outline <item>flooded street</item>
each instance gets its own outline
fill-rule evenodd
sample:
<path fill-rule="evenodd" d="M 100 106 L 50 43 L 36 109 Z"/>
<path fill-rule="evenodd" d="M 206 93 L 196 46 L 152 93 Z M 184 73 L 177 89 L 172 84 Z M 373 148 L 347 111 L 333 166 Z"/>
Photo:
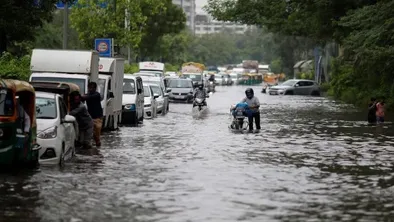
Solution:
<path fill-rule="evenodd" d="M 0 175 L 0 221 L 117 221 L 166 221 L 170 222 L 201 221 L 386 221 L 394 218 L 394 183 L 393 175 L 394 133 L 391 122 L 382 127 L 368 126 L 365 122 L 366 115 L 349 106 L 318 97 L 271 96 L 260 93 L 260 88 L 255 88 L 255 94 L 260 99 L 262 131 L 257 134 L 234 134 L 227 129 L 230 122 L 229 107 L 244 97 L 245 86 L 217 87 L 218 92 L 208 98 L 209 113 L 198 119 L 192 118 L 192 104 L 170 104 L 170 113 L 153 120 L 145 120 L 143 126 L 137 128 L 123 127 L 117 132 L 108 133 L 103 136 L 103 145 L 98 151 L 81 155 L 62 169 L 55 167 L 41 167 L 37 172 Z"/>

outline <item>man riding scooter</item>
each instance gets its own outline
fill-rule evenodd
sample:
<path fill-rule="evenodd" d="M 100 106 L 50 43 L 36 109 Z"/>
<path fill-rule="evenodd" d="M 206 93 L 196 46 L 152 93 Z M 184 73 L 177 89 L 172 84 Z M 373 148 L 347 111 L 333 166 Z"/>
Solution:
<path fill-rule="evenodd" d="M 199 83 L 197 88 L 195 89 L 193 99 L 194 97 L 193 107 L 197 106 L 196 101 L 195 103 L 196 98 L 202 99 L 203 101 L 203 106 L 207 106 L 207 104 L 205 100 L 207 96 L 204 88 L 202 83 Z"/>

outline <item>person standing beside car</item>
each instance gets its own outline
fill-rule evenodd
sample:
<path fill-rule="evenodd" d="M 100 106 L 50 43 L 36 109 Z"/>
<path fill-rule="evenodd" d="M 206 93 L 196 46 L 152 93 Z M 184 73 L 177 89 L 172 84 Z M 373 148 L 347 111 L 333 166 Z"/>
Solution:
<path fill-rule="evenodd" d="M 71 106 L 71 110 L 69 114 L 75 117 L 78 124 L 79 136 L 78 141 L 83 148 L 86 149 L 90 149 L 91 147 L 91 143 L 93 132 L 93 121 L 87 110 L 86 106 L 81 102 L 81 95 L 77 92 L 73 92 L 70 94 Z"/>
<path fill-rule="evenodd" d="M 93 120 L 93 136 L 97 147 L 101 147 L 101 139 L 100 141 L 101 132 L 103 121 L 103 110 L 101 104 L 101 96 L 99 92 L 97 92 L 97 83 L 91 81 L 88 85 L 88 90 L 89 90 L 88 94 L 82 96 L 82 101 L 86 101 L 88 107 L 88 111 Z"/>

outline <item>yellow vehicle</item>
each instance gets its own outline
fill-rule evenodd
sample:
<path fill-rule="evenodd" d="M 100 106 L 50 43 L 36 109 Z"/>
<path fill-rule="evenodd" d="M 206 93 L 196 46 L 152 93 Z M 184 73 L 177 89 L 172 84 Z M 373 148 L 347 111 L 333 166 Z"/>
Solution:
<path fill-rule="evenodd" d="M 40 147 L 36 142 L 37 131 L 36 118 L 35 95 L 35 89 L 28 83 L 24 81 L 14 80 L 0 79 L 0 164 L 10 165 L 11 164 L 26 164 L 31 167 L 35 167 L 38 166 L 39 152 Z M 24 132 L 27 125 L 30 125 L 28 132 Z M 31 120 L 26 124 L 25 119 Z"/>
<path fill-rule="evenodd" d="M 181 74 L 182 72 L 181 77 L 184 78 L 188 78 L 192 79 L 194 85 L 195 84 L 199 82 L 203 82 L 204 83 L 203 73 L 205 69 L 205 67 L 203 64 L 192 62 L 187 62 L 189 63 L 185 63 L 182 65 Z"/>

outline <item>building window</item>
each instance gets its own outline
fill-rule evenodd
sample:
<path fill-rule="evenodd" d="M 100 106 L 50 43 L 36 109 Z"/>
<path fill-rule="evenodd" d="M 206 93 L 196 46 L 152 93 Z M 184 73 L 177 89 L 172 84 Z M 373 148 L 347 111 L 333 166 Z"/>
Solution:
<path fill-rule="evenodd" d="M 218 32 L 222 30 L 223 29 L 219 27 L 215 27 L 214 30 L 214 31 Z"/>
<path fill-rule="evenodd" d="M 204 30 L 206 31 L 210 31 L 212 29 L 209 27 L 205 27 Z"/>

